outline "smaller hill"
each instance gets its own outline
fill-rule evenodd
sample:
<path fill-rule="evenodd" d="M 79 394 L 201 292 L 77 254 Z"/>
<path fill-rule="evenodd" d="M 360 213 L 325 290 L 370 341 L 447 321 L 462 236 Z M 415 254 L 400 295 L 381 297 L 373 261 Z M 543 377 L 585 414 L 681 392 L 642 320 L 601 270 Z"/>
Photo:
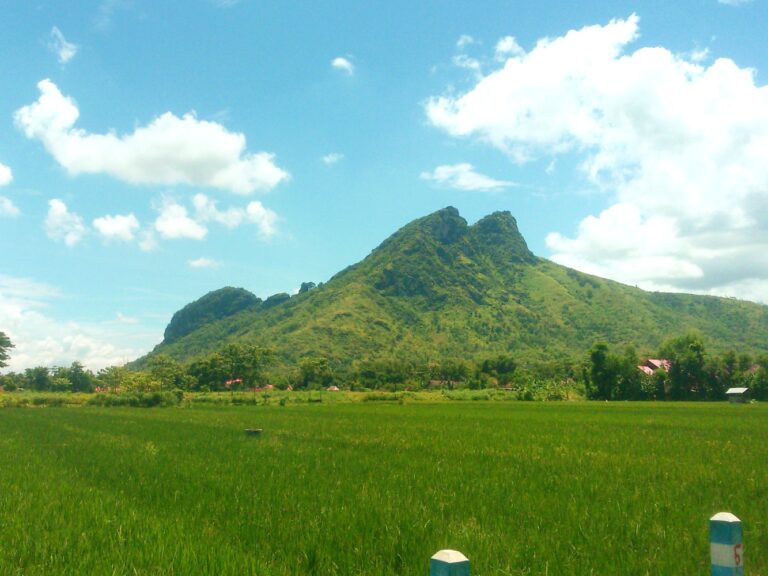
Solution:
<path fill-rule="evenodd" d="M 243 288 L 226 287 L 210 292 L 197 300 L 185 306 L 174 314 L 164 333 L 164 342 L 169 343 L 174 342 L 208 324 L 234 315 L 245 310 L 257 307 L 261 304 L 261 299 Z"/>

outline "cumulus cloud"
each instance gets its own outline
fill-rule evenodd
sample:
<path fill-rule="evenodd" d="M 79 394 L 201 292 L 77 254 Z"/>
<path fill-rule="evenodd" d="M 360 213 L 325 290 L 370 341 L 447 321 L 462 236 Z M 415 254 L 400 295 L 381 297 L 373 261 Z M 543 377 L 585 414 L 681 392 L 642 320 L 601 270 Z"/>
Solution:
<path fill-rule="evenodd" d="M 168 239 L 179 239 L 184 238 L 202 240 L 208 234 L 208 224 L 213 223 L 220 224 L 228 228 L 233 229 L 245 224 L 252 224 L 257 227 L 261 236 L 268 237 L 276 234 L 277 214 L 264 206 L 261 202 L 251 201 L 244 207 L 229 207 L 221 210 L 216 201 L 203 194 L 197 194 L 192 199 L 193 210 L 191 214 L 184 205 L 168 198 L 163 199 L 158 210 L 159 214 L 154 227 L 161 237 Z M 151 243 L 155 239 L 150 239 L 149 250 L 154 247 Z"/>
<path fill-rule="evenodd" d="M 52 81 L 47 79 L 37 83 L 41 94 L 37 101 L 16 111 L 14 117 L 16 124 L 28 138 L 40 140 L 54 159 L 72 175 L 103 173 L 132 184 L 188 185 L 217 188 L 239 194 L 246 194 L 272 189 L 290 176 L 275 164 L 274 155 L 266 152 L 246 153 L 246 139 L 243 134 L 230 132 L 220 124 L 197 119 L 192 112 L 179 117 L 170 112 L 164 113 L 145 126 L 136 128 L 132 134 L 118 135 L 112 132 L 96 134 L 75 127 L 80 111 L 72 98 L 64 95 Z"/>
<path fill-rule="evenodd" d="M 431 172 L 421 172 L 420 178 L 426 180 L 431 181 L 440 186 L 465 191 L 480 191 L 491 192 L 498 191 L 513 185 L 510 181 L 497 180 L 477 172 L 471 164 L 467 163 L 460 163 L 453 165 L 442 165 L 437 167 Z"/>
<path fill-rule="evenodd" d="M 272 237 L 276 232 L 277 216 L 275 212 L 263 206 L 262 202 L 256 201 L 251 201 L 246 207 L 246 213 L 248 221 L 256 225 L 261 235 L 265 237 Z"/>
<path fill-rule="evenodd" d="M 495 48 L 495 54 L 497 59 L 504 59 L 510 56 L 514 56 L 517 57 L 522 56 L 526 53 L 518 44 L 515 37 L 511 36 L 505 36 L 498 41 Z"/>
<path fill-rule="evenodd" d="M 0 217 L 15 217 L 19 215 L 20 211 L 18 207 L 8 198 L 0 195 Z"/>
<path fill-rule="evenodd" d="M 212 259 L 204 257 L 202 257 L 195 259 L 188 261 L 188 265 L 192 268 L 217 268 L 219 265 L 219 263 Z"/>
<path fill-rule="evenodd" d="M 11 352 L 8 370 L 19 371 L 36 366 L 57 366 L 68 365 L 77 360 L 93 371 L 111 365 L 122 364 L 146 352 L 145 342 L 160 341 L 161 335 L 136 326 L 125 327 L 71 322 L 63 323 L 57 322 L 45 313 L 63 296 L 57 288 L 31 279 L 0 275 L 0 324 L 15 346 Z"/>
<path fill-rule="evenodd" d="M 59 199 L 54 199 L 49 201 L 49 207 L 44 226 L 48 237 L 56 241 L 61 241 L 70 247 L 76 245 L 86 233 L 86 229 L 80 216 L 75 213 L 70 212 L 65 203 Z"/>
<path fill-rule="evenodd" d="M 140 227 L 139 223 L 136 217 L 132 213 L 127 215 L 108 215 L 98 218 L 93 221 L 94 228 L 107 240 L 118 240 L 126 242 L 130 242 L 134 239 L 135 233 Z"/>
<path fill-rule="evenodd" d="M 187 209 L 183 206 L 172 200 L 168 199 L 164 199 L 159 209 L 159 215 L 154 224 L 155 229 L 163 238 L 170 239 L 189 239 L 202 240 L 207 235 L 208 229 L 189 216 Z"/>
<path fill-rule="evenodd" d="M 231 207 L 224 210 L 219 210 L 215 201 L 203 194 L 198 194 L 193 197 L 193 205 L 195 209 L 196 219 L 201 222 L 207 222 L 212 221 L 223 225 L 228 228 L 235 228 L 241 225 L 245 219 L 246 214 L 244 209 Z"/>
<path fill-rule="evenodd" d="M 330 166 L 338 163 L 344 158 L 344 154 L 338 153 L 331 153 L 324 155 L 321 159 L 323 163 Z"/>
<path fill-rule="evenodd" d="M 52 52 L 56 55 L 58 60 L 61 64 L 65 64 L 71 60 L 77 54 L 79 47 L 75 44 L 67 41 L 58 27 L 54 26 L 51 31 L 50 36 L 51 38 L 49 46 Z"/>
<path fill-rule="evenodd" d="M 203 194 L 198 194 L 193 197 L 196 218 L 200 223 L 215 222 L 234 229 L 244 223 L 248 223 L 256 225 L 261 235 L 265 237 L 270 237 L 276 233 L 277 214 L 257 201 L 253 201 L 243 208 L 237 207 L 230 207 L 223 210 L 219 209 L 216 202 Z"/>
<path fill-rule="evenodd" d="M 7 166 L 1 163 L 0 164 L 0 187 L 5 186 L 11 183 L 13 179 L 12 170 Z"/>
<path fill-rule="evenodd" d="M 754 70 L 741 68 L 730 59 L 720 58 L 707 67 L 699 59 L 678 55 L 663 47 L 642 47 L 630 52 L 627 47 L 639 37 L 639 17 L 634 16 L 572 31 L 558 38 L 540 40 L 531 51 L 512 54 L 496 70 L 482 77 L 464 94 L 432 97 L 425 108 L 431 123 L 456 137 L 472 137 L 496 147 L 518 163 L 570 154 L 581 158 L 581 175 L 590 186 L 605 193 L 609 208 L 581 222 L 574 238 L 552 233 L 546 240 L 556 261 L 641 286 L 702 292 L 728 293 L 738 286 L 768 285 L 768 144 L 768 87 L 756 85 Z"/>
<path fill-rule="evenodd" d="M 351 76 L 355 71 L 355 67 L 353 63 L 347 58 L 343 57 L 337 57 L 332 60 L 331 64 L 333 68 L 340 70 L 346 73 Z"/>

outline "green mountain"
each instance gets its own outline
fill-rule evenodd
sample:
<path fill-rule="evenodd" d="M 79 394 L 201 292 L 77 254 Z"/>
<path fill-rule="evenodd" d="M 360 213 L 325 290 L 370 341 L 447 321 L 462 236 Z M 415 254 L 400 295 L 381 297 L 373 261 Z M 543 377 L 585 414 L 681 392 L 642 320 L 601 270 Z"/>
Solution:
<path fill-rule="evenodd" d="M 343 270 L 321 286 L 306 283 L 298 295 L 277 294 L 263 302 L 243 289 L 226 288 L 210 293 L 176 313 L 155 353 L 164 352 L 184 362 L 209 353 L 230 342 L 250 343 L 274 349 L 282 366 L 289 366 L 307 356 L 322 356 L 342 366 L 358 360 L 394 358 L 424 362 L 449 358 L 475 360 L 508 353 L 523 363 L 580 358 L 596 340 L 618 344 L 633 344 L 641 352 L 653 352 L 664 339 L 693 330 L 700 332 L 712 350 L 768 351 L 768 306 L 726 298 L 648 292 L 566 268 L 531 254 L 510 212 L 496 212 L 469 226 L 455 208 L 448 207 L 404 226 L 360 262 Z"/>

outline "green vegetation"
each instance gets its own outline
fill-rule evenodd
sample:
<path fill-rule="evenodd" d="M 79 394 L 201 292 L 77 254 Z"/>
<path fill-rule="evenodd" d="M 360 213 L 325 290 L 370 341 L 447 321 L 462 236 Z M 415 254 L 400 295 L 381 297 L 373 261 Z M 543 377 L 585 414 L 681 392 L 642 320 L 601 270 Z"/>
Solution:
<path fill-rule="evenodd" d="M 424 391 L 444 391 L 451 398 L 489 399 L 499 392 L 519 400 L 560 400 L 585 398 L 607 400 L 723 400 L 729 387 L 748 387 L 755 400 L 768 400 L 768 355 L 753 356 L 730 351 L 720 354 L 708 352 L 700 335 L 691 333 L 665 341 L 654 356 L 669 361 L 668 367 L 646 375 L 638 368 L 641 360 L 631 345 L 618 352 L 606 343 L 597 342 L 580 362 L 542 363 L 519 368 L 513 356 L 499 355 L 476 362 L 450 359 L 422 364 L 394 359 L 360 360 L 347 367 L 331 364 L 326 357 L 304 357 L 286 373 L 285 367 L 274 370 L 275 356 L 272 350 L 246 344 L 227 344 L 217 351 L 186 365 L 163 353 L 154 354 L 147 360 L 144 372 L 109 366 L 95 375 L 76 362 L 69 367 L 38 367 L 0 376 L 0 390 L 7 392 L 97 392 L 102 395 L 95 402 L 101 405 L 147 406 L 176 404 L 184 393 L 226 391 L 232 393 L 246 391 L 269 395 L 275 390 L 316 391 L 337 388 L 349 391 L 413 392 Z M 30 401 L 5 399 L 6 404 Z M 388 393 L 371 396 L 386 399 Z"/>
<path fill-rule="evenodd" d="M 455 548 L 469 556 L 476 575 L 573 574 L 705 574 L 709 568 L 708 518 L 717 511 L 729 510 L 744 520 L 747 570 L 752 574 L 768 573 L 768 502 L 766 498 L 768 407 L 702 403 L 534 403 L 504 402 L 418 403 L 406 402 L 315 403 L 251 407 L 209 406 L 186 409 L 146 410 L 94 407 L 3 411 L 0 415 L 0 573 L 30 576 L 69 574 L 251 574 L 395 575 L 426 574 L 430 555 L 442 548 Z M 265 430 L 259 438 L 246 437 L 243 430 L 254 426 Z"/>
<path fill-rule="evenodd" d="M 589 398 L 608 400 L 724 400 L 728 389 L 732 387 L 745 387 L 750 389 L 752 398 L 759 400 L 768 400 L 768 355 L 763 354 L 756 359 L 748 354 L 737 355 L 733 350 L 719 355 L 709 354 L 700 336 L 693 332 L 664 341 L 656 356 L 669 361 L 669 370 L 659 369 L 651 374 L 645 374 L 637 369 L 640 361 L 633 347 L 626 347 L 622 353 L 613 353 L 607 343 L 596 343 L 589 352 L 589 365 L 585 375 L 585 390 Z"/>
<path fill-rule="evenodd" d="M 507 211 L 491 214 L 470 227 L 454 208 L 447 208 L 404 226 L 363 260 L 316 287 L 307 282 L 295 297 L 280 293 L 262 302 L 229 288 L 209 294 L 175 315 L 164 340 L 150 355 L 133 364 L 142 369 L 154 354 L 166 354 L 186 365 L 203 360 L 227 344 L 242 344 L 275 351 L 270 371 L 274 379 L 288 381 L 298 365 L 323 364 L 339 379 L 350 381 L 373 365 L 382 368 L 387 378 L 422 373 L 427 366 L 461 362 L 476 367 L 497 356 L 513 358 L 519 378 L 574 378 L 593 342 L 607 342 L 616 347 L 634 346 L 639 357 L 656 353 L 665 340 L 695 329 L 713 353 L 759 354 L 768 350 L 768 307 L 730 299 L 690 295 L 650 293 L 572 270 L 533 255 L 518 231 L 516 221 Z M 231 298 L 244 305 L 223 306 Z"/>
<path fill-rule="evenodd" d="M 246 290 L 239 288 L 226 287 L 209 293 L 193 303 L 186 306 L 174 314 L 164 333 L 164 341 L 173 342 L 210 322 L 231 316 L 241 311 L 256 307 L 260 304 L 261 300 Z"/>
<path fill-rule="evenodd" d="M 0 368 L 7 367 L 7 361 L 10 357 L 9 350 L 14 347 L 14 346 L 8 336 L 4 333 L 0 331 Z"/>

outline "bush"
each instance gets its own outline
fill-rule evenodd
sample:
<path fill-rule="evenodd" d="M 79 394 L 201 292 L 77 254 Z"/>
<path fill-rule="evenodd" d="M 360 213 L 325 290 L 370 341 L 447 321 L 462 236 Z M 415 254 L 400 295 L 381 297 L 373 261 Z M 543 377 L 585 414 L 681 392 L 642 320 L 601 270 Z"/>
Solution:
<path fill-rule="evenodd" d="M 95 395 L 89 399 L 88 404 L 91 405 L 110 407 L 128 406 L 135 407 L 159 407 L 178 406 L 183 398 L 183 392 L 175 390 L 171 392 L 132 393 L 122 394 L 106 394 L 100 393 Z"/>

